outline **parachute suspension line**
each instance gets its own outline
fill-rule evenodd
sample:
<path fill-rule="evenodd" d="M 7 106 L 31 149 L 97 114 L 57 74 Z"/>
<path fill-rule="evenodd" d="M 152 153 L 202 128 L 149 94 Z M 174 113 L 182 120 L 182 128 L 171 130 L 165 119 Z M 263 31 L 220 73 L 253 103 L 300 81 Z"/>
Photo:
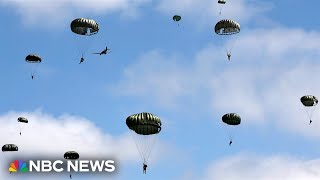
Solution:
<path fill-rule="evenodd" d="M 310 110 L 310 113 L 308 112 L 307 107 L 304 107 L 306 113 L 310 121 L 312 121 L 312 117 L 314 112 L 317 108 L 317 106 L 311 109 L 313 110 Z"/>
<path fill-rule="evenodd" d="M 20 134 L 21 132 L 22 134 L 22 130 L 25 128 L 25 124 L 21 125 L 21 123 L 19 123 Z"/>
<path fill-rule="evenodd" d="M 152 142 L 151 143 L 149 152 L 146 158 L 146 161 L 148 161 L 151 154 L 153 148 L 156 142 L 157 138 L 157 137 L 155 134 L 153 138 L 152 137 Z"/>
<path fill-rule="evenodd" d="M 139 146 L 138 145 L 138 141 L 137 143 L 138 139 L 138 138 L 133 137 L 137 135 L 133 134 L 135 133 L 133 130 L 132 134 L 131 134 L 134 140 L 134 142 L 138 150 L 141 160 L 144 161 L 144 159 L 141 151 L 140 150 Z"/>
<path fill-rule="evenodd" d="M 136 142 L 135 142 L 138 149 L 138 150 L 143 162 L 146 163 L 147 163 L 152 151 L 152 150 L 157 138 L 156 135 L 141 135 L 135 134 L 133 135 Z"/>
<path fill-rule="evenodd" d="M 222 7 L 220 7 L 219 16 L 221 16 L 222 11 Z"/>
<path fill-rule="evenodd" d="M 93 42 L 96 37 L 95 36 L 97 35 L 84 36 L 80 36 L 76 34 L 73 34 L 74 38 L 72 38 L 77 47 L 77 55 L 83 57 L 86 55 L 90 47 L 90 46 Z"/>
<path fill-rule="evenodd" d="M 34 77 L 36 74 L 36 70 L 38 69 L 39 63 L 32 63 L 32 71 L 31 75 Z"/>
<path fill-rule="evenodd" d="M 234 139 L 234 137 L 236 128 L 234 126 L 228 125 L 222 125 L 225 126 L 224 128 L 229 139 L 229 141 L 235 140 Z"/>
<path fill-rule="evenodd" d="M 153 148 L 154 143 L 155 145 L 156 135 L 148 135 L 146 136 L 142 136 L 142 140 L 143 142 L 141 143 L 145 142 L 144 145 L 143 156 L 144 154 L 144 160 L 147 164 L 148 161 Z M 151 137 L 148 137 L 149 136 Z"/>

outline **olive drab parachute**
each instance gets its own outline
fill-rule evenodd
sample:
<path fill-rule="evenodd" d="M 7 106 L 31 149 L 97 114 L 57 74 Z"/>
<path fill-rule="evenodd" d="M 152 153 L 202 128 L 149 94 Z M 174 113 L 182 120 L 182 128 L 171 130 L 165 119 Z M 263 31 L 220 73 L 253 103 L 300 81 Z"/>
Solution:
<path fill-rule="evenodd" d="M 99 25 L 94 20 L 83 18 L 79 18 L 74 20 L 73 20 L 70 25 L 71 31 L 77 34 L 81 35 L 90 36 L 95 34 L 98 33 L 99 29 Z"/>
<path fill-rule="evenodd" d="M 215 30 L 216 34 L 221 35 L 229 35 L 236 34 L 240 32 L 240 24 L 233 20 L 227 19 L 223 19 L 225 20 L 220 20 L 215 26 Z"/>
<path fill-rule="evenodd" d="M 70 27 L 71 30 L 75 36 L 76 41 L 76 45 L 81 55 L 84 56 L 88 50 L 89 46 L 92 41 L 93 38 L 91 37 L 99 32 L 99 25 L 95 20 L 84 18 L 78 18 L 76 19 L 75 19 L 71 22 Z"/>
<path fill-rule="evenodd" d="M 227 124 L 230 125 L 234 125 L 232 126 L 239 125 L 241 122 L 241 118 L 238 114 L 234 113 L 227 113 L 229 114 L 224 114 L 226 115 L 222 116 L 222 121 Z"/>
<path fill-rule="evenodd" d="M 42 60 L 40 56 L 34 54 L 30 54 L 26 56 L 25 60 L 29 63 L 40 63 Z"/>
<path fill-rule="evenodd" d="M 34 54 L 30 54 L 25 57 L 25 61 L 28 63 L 31 63 L 32 69 L 32 73 L 31 71 L 32 80 L 34 76 L 35 75 L 38 64 L 42 62 L 42 58 L 38 55 Z"/>
<path fill-rule="evenodd" d="M 24 117 L 19 117 L 18 120 L 18 122 L 24 123 L 28 123 L 28 119 Z"/>
<path fill-rule="evenodd" d="M 306 96 L 302 96 L 300 99 L 301 102 L 305 108 L 305 110 L 309 118 L 310 122 L 311 125 L 313 113 L 317 107 L 318 101 L 317 97 L 316 97 L 312 95 L 304 95 Z"/>
<path fill-rule="evenodd" d="M 178 23 L 178 25 L 179 27 L 179 23 L 178 22 L 181 20 L 181 16 L 177 15 L 174 15 L 173 17 L 173 21 L 177 22 Z"/>
<path fill-rule="evenodd" d="M 69 151 L 64 154 L 64 159 L 70 160 L 74 160 L 79 159 L 80 156 L 79 155 L 76 151 Z"/>
<path fill-rule="evenodd" d="M 3 144 L 2 150 L 3 152 L 7 152 L 18 151 L 18 146 L 14 144 L 5 144 L 4 146 Z"/>
<path fill-rule="evenodd" d="M 215 33 L 221 36 L 225 36 L 229 37 L 231 35 L 238 34 L 240 31 L 240 24 L 233 20 L 228 19 L 225 19 L 221 20 L 216 24 L 214 29 Z M 231 44 L 231 47 L 227 47 L 226 49 L 228 57 L 229 61 L 230 60 L 231 54 L 231 52 L 233 48 L 234 40 L 232 40 L 230 44 Z M 230 54 L 230 58 L 229 56 Z"/>
<path fill-rule="evenodd" d="M 28 119 L 24 117 L 20 117 L 17 119 L 20 129 L 20 136 L 22 131 L 24 129 L 26 124 L 28 123 Z"/>
<path fill-rule="evenodd" d="M 231 141 L 233 140 L 234 132 L 235 131 L 234 128 L 239 125 L 241 124 L 241 119 L 240 115 L 239 115 L 235 113 L 229 113 L 222 116 L 222 122 L 226 125 L 228 130 L 229 140 Z"/>
<path fill-rule="evenodd" d="M 137 114 L 134 114 L 126 118 L 126 123 L 129 129 L 132 130 L 134 139 L 141 157 L 144 163 L 147 163 L 148 159 L 150 155 L 154 144 L 156 140 L 156 135 L 160 133 L 162 124 L 160 118 L 150 113 L 145 112 Z"/>

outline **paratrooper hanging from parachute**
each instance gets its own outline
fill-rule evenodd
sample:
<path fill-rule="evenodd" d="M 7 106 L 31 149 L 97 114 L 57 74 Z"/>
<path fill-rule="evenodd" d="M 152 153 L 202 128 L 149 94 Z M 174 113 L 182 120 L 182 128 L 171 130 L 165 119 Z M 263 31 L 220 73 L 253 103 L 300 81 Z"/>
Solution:
<path fill-rule="evenodd" d="M 126 118 L 126 123 L 128 127 L 131 131 L 135 142 L 141 157 L 143 161 L 143 173 L 146 174 L 146 170 L 148 161 L 150 155 L 156 140 L 156 135 L 160 133 L 162 124 L 160 118 L 150 113 L 145 112 L 137 114 L 134 114 Z"/>
<path fill-rule="evenodd" d="M 224 20 L 220 20 L 215 26 L 215 33 L 222 36 L 228 36 L 238 34 L 240 31 L 240 24 L 233 20 L 227 19 L 222 19 Z M 227 56 L 227 57 L 230 62 L 231 58 L 231 52 L 233 47 L 233 43 L 231 47 L 232 48 L 226 48 Z"/>

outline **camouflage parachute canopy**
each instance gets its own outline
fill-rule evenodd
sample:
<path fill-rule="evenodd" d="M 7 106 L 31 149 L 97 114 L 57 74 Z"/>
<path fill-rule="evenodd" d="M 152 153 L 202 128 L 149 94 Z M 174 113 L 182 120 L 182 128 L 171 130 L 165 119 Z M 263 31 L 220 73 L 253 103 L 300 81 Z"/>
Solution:
<path fill-rule="evenodd" d="M 224 0 L 218 0 L 218 3 L 221 4 L 225 4 L 227 2 Z"/>
<path fill-rule="evenodd" d="M 73 151 L 69 151 L 64 154 L 64 158 L 67 159 L 75 160 L 79 158 L 79 154 L 77 152 Z"/>
<path fill-rule="evenodd" d="M 161 130 L 161 122 L 160 118 L 150 113 L 144 112 L 143 113 L 135 114 L 132 115 L 128 117 L 127 116 L 126 123 L 128 127 L 128 128 L 134 131 L 138 134 L 143 135 L 150 135 L 159 133 Z"/>
<path fill-rule="evenodd" d="M 30 63 L 40 63 L 42 61 L 41 57 L 35 54 L 30 54 L 26 56 L 25 60 Z"/>
<path fill-rule="evenodd" d="M 17 146 L 14 144 L 6 144 L 2 147 L 2 151 L 4 152 L 17 151 L 18 151 L 18 146 Z"/>
<path fill-rule="evenodd" d="M 302 96 L 300 99 L 300 100 L 303 105 L 308 107 L 317 105 L 318 104 L 318 100 L 315 96 L 311 95 L 305 95 L 306 96 Z"/>
<path fill-rule="evenodd" d="M 181 16 L 177 15 L 174 15 L 173 18 L 173 20 L 177 22 L 181 20 Z"/>
<path fill-rule="evenodd" d="M 225 20 L 220 20 L 215 26 L 215 30 L 216 34 L 221 35 L 229 35 L 236 34 L 240 32 L 240 24 L 239 24 L 235 21 L 234 20 L 224 19 Z"/>
<path fill-rule="evenodd" d="M 70 27 L 71 27 L 71 31 L 75 33 L 80 35 L 84 35 L 88 36 L 93 35 L 99 32 L 99 27 L 98 23 L 91 19 L 81 18 L 77 18 L 72 21 Z"/>
<path fill-rule="evenodd" d="M 28 119 L 24 117 L 20 117 L 16 120 L 18 120 L 18 122 L 24 123 L 28 123 Z"/>
<path fill-rule="evenodd" d="M 241 122 L 241 118 L 238 114 L 234 113 L 229 113 L 222 116 L 222 121 L 227 124 L 230 125 L 239 125 Z"/>

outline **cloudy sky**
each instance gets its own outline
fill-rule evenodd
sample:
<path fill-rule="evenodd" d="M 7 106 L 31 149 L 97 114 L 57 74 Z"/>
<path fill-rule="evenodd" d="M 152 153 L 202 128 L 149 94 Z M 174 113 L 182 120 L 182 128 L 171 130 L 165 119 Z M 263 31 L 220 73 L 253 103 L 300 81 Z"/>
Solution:
<path fill-rule="evenodd" d="M 301 96 L 310 94 L 320 96 L 319 80 L 320 74 L 320 27 L 317 22 L 319 2 L 308 3 L 296 0 L 271 1 L 253 0 L 229 0 L 222 8 L 222 13 L 219 17 L 220 6 L 215 1 L 205 0 L 27 0 L 0 0 L 0 14 L 2 18 L 0 76 L 1 87 L 0 104 L 0 144 L 16 143 L 19 147 L 19 153 L 2 153 L 0 157 L 0 176 L 6 179 L 22 179 L 7 172 L 8 165 L 7 161 L 18 156 L 41 155 L 63 156 L 65 151 L 76 150 L 80 155 L 97 156 L 116 159 L 117 172 L 109 177 L 113 179 L 168 179 L 187 180 L 192 179 L 215 180 L 283 180 L 320 179 L 320 124 L 319 109 L 314 110 L 312 126 L 300 101 Z M 152 113 L 162 118 L 163 127 L 151 155 L 147 175 L 142 174 L 142 163 L 133 138 L 125 123 L 126 116 L 145 111 Z M 100 31 L 91 39 L 83 41 L 70 32 L 70 22 L 77 17 L 92 18 L 100 24 Z M 233 36 L 223 37 L 216 35 L 212 29 L 220 19 L 233 19 L 241 25 L 241 32 Z M 242 119 L 241 125 L 233 129 L 234 138 L 233 145 L 229 146 L 228 128 L 220 121 L 223 115 L 232 112 L 238 113 Z M 43 61 L 37 66 L 30 65 L 24 60 L 27 55 L 34 53 L 40 55 Z M 20 137 L 17 119 L 22 115 L 30 120 Z M 105 179 L 105 176 L 83 176 L 75 174 L 73 179 Z M 103 50 L 106 45 L 113 51 L 104 56 L 90 54 Z M 86 51 L 84 64 L 78 65 L 83 47 Z M 171 18 L 178 13 L 182 18 L 178 26 Z M 231 61 L 227 60 L 225 49 L 232 47 Z M 52 175 L 51 179 L 66 179 L 65 175 Z M 30 76 L 34 70 L 36 74 L 33 81 Z M 43 179 L 40 175 L 30 179 Z"/>

